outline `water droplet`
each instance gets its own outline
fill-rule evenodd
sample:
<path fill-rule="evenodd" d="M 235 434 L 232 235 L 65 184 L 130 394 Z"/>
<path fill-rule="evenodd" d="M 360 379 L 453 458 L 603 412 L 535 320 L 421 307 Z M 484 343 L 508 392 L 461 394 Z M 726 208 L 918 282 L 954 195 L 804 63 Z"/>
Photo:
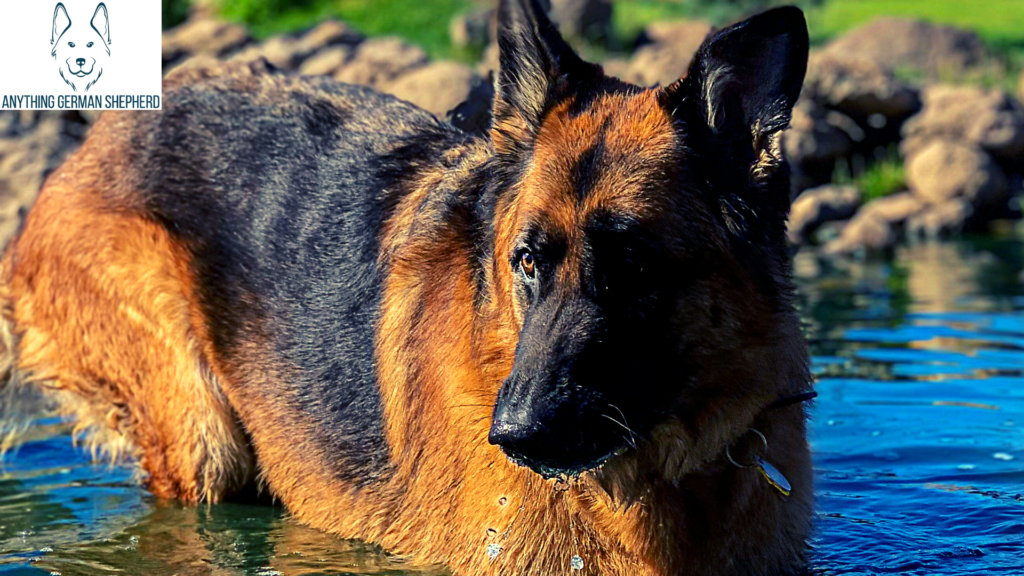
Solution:
<path fill-rule="evenodd" d="M 506 506 L 508 502 L 506 496 L 505 498 L 504 496 L 499 498 L 498 503 L 501 506 Z"/>
<path fill-rule="evenodd" d="M 487 546 L 486 551 L 488 558 L 492 559 L 492 560 L 496 558 L 500 552 L 501 548 L 499 544 L 493 543 Z"/>
<path fill-rule="evenodd" d="M 582 558 L 578 555 L 574 555 L 571 559 L 571 568 L 578 571 L 582 570 L 584 566 L 584 562 Z"/>
<path fill-rule="evenodd" d="M 487 537 L 492 538 L 497 535 L 497 530 L 493 528 L 488 528 L 486 531 Z"/>
<path fill-rule="evenodd" d="M 1010 461 L 1014 460 L 1014 456 L 1004 452 L 993 453 L 992 457 L 998 460 L 1005 461 Z"/>

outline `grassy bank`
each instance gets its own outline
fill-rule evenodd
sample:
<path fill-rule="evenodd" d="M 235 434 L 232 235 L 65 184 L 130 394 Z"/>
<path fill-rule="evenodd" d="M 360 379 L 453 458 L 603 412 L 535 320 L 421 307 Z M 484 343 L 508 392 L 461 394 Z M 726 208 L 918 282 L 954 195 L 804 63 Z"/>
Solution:
<path fill-rule="evenodd" d="M 324 19 L 337 18 L 350 23 L 368 35 L 395 34 L 421 45 L 435 58 L 473 59 L 479 55 L 473 51 L 461 51 L 449 45 L 448 26 L 453 16 L 477 6 L 489 4 L 489 0 L 219 0 L 220 12 L 226 19 L 247 24 L 257 38 L 305 29 Z M 814 43 L 822 43 L 846 31 L 880 16 L 897 16 L 921 18 L 935 22 L 946 23 L 974 30 L 1000 54 L 1004 54 L 1015 70 L 1024 69 L 1024 0 L 944 0 L 794 0 L 805 8 Z M 771 0 L 740 0 L 712 2 L 705 0 L 613 0 L 615 5 L 612 50 L 626 50 L 646 24 L 660 20 L 699 18 L 723 24 L 741 17 L 759 4 L 772 4 Z M 163 0 L 165 24 L 174 25 L 186 15 L 188 0 Z"/>

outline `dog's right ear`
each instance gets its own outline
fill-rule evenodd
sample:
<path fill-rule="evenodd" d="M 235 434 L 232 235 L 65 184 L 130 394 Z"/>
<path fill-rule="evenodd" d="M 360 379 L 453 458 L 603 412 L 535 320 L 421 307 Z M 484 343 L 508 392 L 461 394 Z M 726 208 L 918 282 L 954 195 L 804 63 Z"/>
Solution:
<path fill-rule="evenodd" d="M 500 0 L 498 10 L 499 65 L 491 135 L 495 148 L 499 153 L 511 151 L 518 144 L 531 141 L 558 83 L 569 83 L 587 73 L 597 75 L 599 68 L 582 60 L 564 40 L 546 14 L 538 0 Z"/>
<path fill-rule="evenodd" d="M 71 21 L 62 2 L 58 2 L 55 7 L 53 18 L 51 34 L 51 43 L 54 47 L 51 51 L 51 56 L 55 56 L 57 46 L 61 37 L 67 29 L 71 27 Z"/>

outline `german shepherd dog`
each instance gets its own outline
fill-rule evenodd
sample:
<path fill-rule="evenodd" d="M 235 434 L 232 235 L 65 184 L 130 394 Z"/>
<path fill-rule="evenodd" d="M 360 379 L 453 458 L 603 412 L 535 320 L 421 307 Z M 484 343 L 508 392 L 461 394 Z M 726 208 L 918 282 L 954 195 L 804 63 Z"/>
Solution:
<path fill-rule="evenodd" d="M 486 138 L 468 135 L 403 101 L 360 87 L 280 74 L 261 63 L 187 68 L 167 78 L 163 112 L 105 113 L 77 152 L 51 176 L 4 260 L 6 312 L 14 366 L 10 386 L 42 388 L 109 450 L 136 458 L 156 496 L 214 503 L 258 483 L 311 527 L 380 544 L 416 565 L 446 564 L 456 575 L 586 574 L 642 576 L 783 574 L 802 568 L 812 513 L 812 482 L 802 397 L 809 387 L 808 356 L 794 309 L 785 234 L 790 179 L 777 142 L 801 90 L 808 52 L 807 26 L 798 8 L 777 8 L 709 36 L 685 77 L 667 87 L 639 88 L 609 77 L 574 54 L 534 0 L 500 2 L 500 63 L 492 127 Z"/>
<path fill-rule="evenodd" d="M 51 33 L 51 54 L 58 63 L 58 72 L 65 83 L 75 91 L 87 91 L 102 77 L 105 61 L 110 55 L 110 36 L 109 15 L 105 3 L 101 2 L 97 5 L 91 19 L 87 21 L 77 14 L 75 21 L 71 19 L 64 4 L 58 1 L 54 9 Z"/>

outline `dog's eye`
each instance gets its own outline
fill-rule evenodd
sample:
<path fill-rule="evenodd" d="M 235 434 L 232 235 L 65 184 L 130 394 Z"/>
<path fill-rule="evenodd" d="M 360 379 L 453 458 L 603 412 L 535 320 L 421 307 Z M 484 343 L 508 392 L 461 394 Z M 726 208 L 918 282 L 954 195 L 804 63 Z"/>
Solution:
<path fill-rule="evenodd" d="M 94 43 L 93 42 L 89 42 L 88 44 L 87 42 L 87 47 L 91 48 L 92 47 Z"/>
<path fill-rule="evenodd" d="M 73 48 L 75 47 L 75 44 L 72 42 L 68 42 L 69 46 Z"/>
<path fill-rule="evenodd" d="M 519 264 L 521 269 L 526 276 L 533 278 L 535 274 L 535 261 L 534 257 L 530 251 L 527 250 L 522 252 L 519 258 Z"/>

